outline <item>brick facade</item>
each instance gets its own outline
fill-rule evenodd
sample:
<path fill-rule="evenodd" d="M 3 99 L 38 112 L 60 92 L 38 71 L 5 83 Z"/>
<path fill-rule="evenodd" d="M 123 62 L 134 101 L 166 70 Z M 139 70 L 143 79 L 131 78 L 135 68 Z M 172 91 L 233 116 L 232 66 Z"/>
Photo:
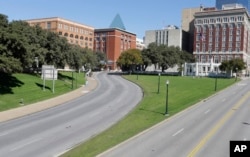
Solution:
<path fill-rule="evenodd" d="M 95 29 L 95 35 L 94 50 L 98 52 L 102 52 L 106 54 L 108 62 L 108 65 L 110 69 L 114 70 L 118 68 L 116 64 L 116 62 L 122 52 L 127 50 L 130 49 L 136 48 L 136 35 L 132 33 L 116 28 L 108 28 L 106 29 Z"/>
<path fill-rule="evenodd" d="M 68 20 L 57 17 L 53 17 L 51 18 L 46 18 L 36 19 L 26 20 L 24 21 L 28 22 L 30 26 L 39 25 L 42 29 L 46 29 L 57 33 L 61 36 L 66 38 L 67 39 L 69 43 L 78 45 L 84 48 L 88 48 L 93 49 L 94 41 L 94 28 L 83 24 L 78 23 Z"/>

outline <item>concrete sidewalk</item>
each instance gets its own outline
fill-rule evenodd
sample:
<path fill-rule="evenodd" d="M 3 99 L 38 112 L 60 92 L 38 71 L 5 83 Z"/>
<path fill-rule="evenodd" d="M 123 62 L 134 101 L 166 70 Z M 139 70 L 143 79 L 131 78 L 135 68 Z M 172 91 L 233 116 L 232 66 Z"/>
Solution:
<path fill-rule="evenodd" d="M 87 77 L 88 82 L 86 85 L 79 88 L 71 92 L 61 95 L 57 97 L 46 100 L 32 104 L 25 106 L 24 106 L 17 108 L 12 109 L 5 111 L 0 112 L 0 122 L 2 122 L 13 119 L 17 118 L 30 114 L 44 110 L 61 104 L 74 99 L 78 97 L 82 96 L 87 93 L 93 90 L 97 87 L 98 83 L 96 79 L 93 77 Z"/>

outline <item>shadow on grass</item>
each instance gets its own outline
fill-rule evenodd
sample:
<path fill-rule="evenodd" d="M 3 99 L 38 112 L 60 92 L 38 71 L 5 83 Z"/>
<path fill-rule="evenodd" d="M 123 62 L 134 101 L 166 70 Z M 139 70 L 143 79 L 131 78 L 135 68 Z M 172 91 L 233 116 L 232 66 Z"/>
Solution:
<path fill-rule="evenodd" d="M 58 73 L 58 79 L 63 80 L 72 80 L 73 79 L 72 76 L 62 75 L 64 74 Z"/>
<path fill-rule="evenodd" d="M 37 83 L 35 84 L 42 89 L 43 89 L 43 84 Z M 51 88 L 47 86 L 45 86 L 45 89 L 50 90 L 51 90 Z"/>
<path fill-rule="evenodd" d="M 138 109 L 144 111 L 158 114 L 165 115 L 165 111 L 163 114 L 163 112 L 159 112 L 145 109 L 142 108 Z"/>
<path fill-rule="evenodd" d="M 1 73 L 0 74 L 0 93 L 1 95 L 6 94 L 13 94 L 12 88 L 17 87 L 19 87 L 23 85 L 24 83 L 16 78 L 17 77 L 13 77 L 11 74 Z"/>

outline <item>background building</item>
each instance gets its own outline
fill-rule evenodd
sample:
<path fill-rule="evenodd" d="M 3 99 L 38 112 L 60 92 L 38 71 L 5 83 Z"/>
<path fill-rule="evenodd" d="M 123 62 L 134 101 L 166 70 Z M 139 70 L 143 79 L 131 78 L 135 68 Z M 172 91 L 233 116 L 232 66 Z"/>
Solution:
<path fill-rule="evenodd" d="M 182 11 L 181 28 L 183 32 L 182 34 L 183 42 L 183 48 L 187 50 L 188 52 L 193 53 L 193 47 L 194 31 L 194 15 L 195 13 L 200 11 L 201 9 L 201 7 L 196 7 L 198 8 L 186 8 L 182 10 Z"/>
<path fill-rule="evenodd" d="M 219 10 L 213 10 L 197 12 L 194 15 L 195 19 L 194 42 L 194 51 L 193 53 L 198 63 L 193 71 L 196 75 L 200 75 L 204 76 L 214 72 L 218 72 L 218 67 L 222 61 L 229 60 L 236 58 L 242 58 L 247 64 L 247 72 L 249 68 L 249 54 L 250 50 L 249 37 L 250 33 L 249 16 L 247 10 L 244 8 L 235 8 L 237 9 Z"/>
<path fill-rule="evenodd" d="M 145 47 L 147 47 L 150 43 L 154 42 L 158 44 L 159 45 L 163 44 L 169 46 L 177 46 L 181 48 L 182 50 L 182 32 L 178 27 L 171 25 L 170 25 L 166 27 L 166 28 L 158 30 L 149 30 L 145 32 Z"/>
<path fill-rule="evenodd" d="M 112 22 L 110 26 L 110 28 L 99 29 L 95 29 L 95 35 L 94 50 L 98 52 L 102 52 L 106 54 L 108 62 L 107 64 L 108 64 L 109 69 L 114 70 L 118 68 L 116 64 L 116 62 L 122 52 L 127 50 L 129 49 L 136 48 L 136 34 L 129 32 L 125 30 L 125 27 L 121 19 L 119 14 L 117 14 Z"/>
<path fill-rule="evenodd" d="M 145 47 L 144 40 L 142 39 L 136 38 L 136 49 L 143 50 Z"/>
<path fill-rule="evenodd" d="M 216 0 L 216 8 L 219 9 L 223 9 L 223 5 L 228 4 L 233 4 L 234 3 L 241 4 L 245 7 L 246 7 L 249 13 L 250 9 L 250 1 L 248 0 Z"/>
<path fill-rule="evenodd" d="M 77 23 L 72 21 L 57 17 L 53 17 L 51 18 L 44 18 L 27 20 L 24 21 L 28 22 L 30 26 L 39 25 L 42 29 L 46 29 L 57 33 L 61 36 L 65 37 L 68 41 L 68 42 L 72 44 L 76 44 L 84 48 L 86 47 L 87 48 L 93 49 L 94 41 L 94 28 L 83 24 Z"/>

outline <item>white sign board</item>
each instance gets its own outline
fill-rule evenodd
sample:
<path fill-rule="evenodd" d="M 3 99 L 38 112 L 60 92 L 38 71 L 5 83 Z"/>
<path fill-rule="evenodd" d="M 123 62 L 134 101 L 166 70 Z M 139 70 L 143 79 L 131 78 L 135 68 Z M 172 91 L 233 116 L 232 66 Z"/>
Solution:
<path fill-rule="evenodd" d="M 56 70 L 53 65 L 43 65 L 42 68 L 42 74 L 41 78 L 47 80 L 57 80 L 58 74 L 57 68 Z"/>

